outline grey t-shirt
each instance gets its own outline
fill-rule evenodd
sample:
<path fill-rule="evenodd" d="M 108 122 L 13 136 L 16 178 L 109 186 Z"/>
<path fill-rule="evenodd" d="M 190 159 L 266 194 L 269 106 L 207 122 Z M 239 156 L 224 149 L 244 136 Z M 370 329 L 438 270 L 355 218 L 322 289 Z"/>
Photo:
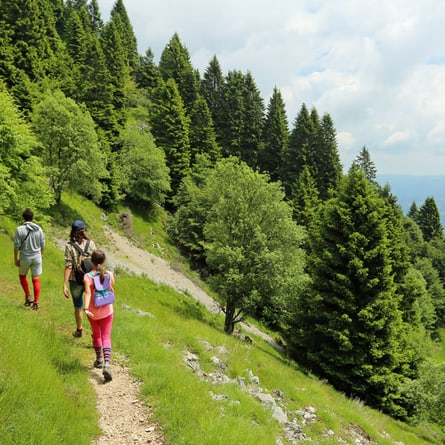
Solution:
<path fill-rule="evenodd" d="M 21 256 L 32 257 L 36 256 L 41 254 L 41 249 L 45 248 L 45 237 L 43 231 L 40 226 L 33 222 L 25 222 L 24 224 L 18 227 L 15 232 L 14 243 L 14 247 L 19 251 Z"/>

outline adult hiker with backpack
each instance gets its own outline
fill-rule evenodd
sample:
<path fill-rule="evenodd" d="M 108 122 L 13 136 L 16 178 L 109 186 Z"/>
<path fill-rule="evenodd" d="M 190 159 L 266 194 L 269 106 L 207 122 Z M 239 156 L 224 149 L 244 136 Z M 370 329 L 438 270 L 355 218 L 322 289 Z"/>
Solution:
<path fill-rule="evenodd" d="M 65 260 L 65 266 L 63 288 L 64 295 L 68 300 L 71 296 L 74 308 L 74 313 L 76 325 L 76 330 L 71 334 L 77 338 L 82 337 L 83 333 L 83 320 L 84 294 L 85 288 L 83 278 L 84 273 L 89 270 L 81 270 L 82 266 L 88 268 L 88 261 L 83 261 L 90 257 L 92 253 L 96 248 L 94 241 L 89 238 L 86 233 L 86 225 L 83 220 L 77 219 L 72 224 L 69 241 L 66 243 L 64 256 Z M 90 262 L 90 271 L 92 266 Z"/>
<path fill-rule="evenodd" d="M 43 231 L 40 226 L 33 222 L 34 215 L 32 209 L 26 208 L 22 215 L 24 223 L 16 228 L 14 239 L 14 264 L 18 267 L 19 273 L 19 279 L 25 294 L 25 307 L 32 306 L 33 310 L 39 310 L 40 286 L 40 276 L 42 272 L 42 260 L 45 244 L 45 237 Z M 31 299 L 31 295 L 27 278 L 27 272 L 31 269 L 34 300 Z"/>
<path fill-rule="evenodd" d="M 95 250 L 92 254 L 91 259 L 93 266 L 93 270 L 84 275 L 85 289 L 85 312 L 91 325 L 92 333 L 92 340 L 95 351 L 96 358 L 93 364 L 96 368 L 103 369 L 103 374 L 105 381 L 112 381 L 110 365 L 112 347 L 111 344 L 111 333 L 114 315 L 113 304 L 115 299 L 113 287 L 114 281 L 114 277 L 113 273 L 105 269 L 104 265 L 106 258 L 105 253 L 101 250 Z"/>

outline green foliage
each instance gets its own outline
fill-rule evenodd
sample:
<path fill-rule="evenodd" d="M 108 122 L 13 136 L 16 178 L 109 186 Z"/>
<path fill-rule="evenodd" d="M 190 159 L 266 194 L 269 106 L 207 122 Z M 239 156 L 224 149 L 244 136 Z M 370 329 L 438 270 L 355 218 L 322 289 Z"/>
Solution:
<path fill-rule="evenodd" d="M 49 190 L 48 185 L 40 159 L 34 153 L 37 145 L 37 141 L 29 126 L 21 116 L 8 93 L 0 89 L 0 212 L 18 218 L 25 207 L 42 210 L 48 208 L 52 202 L 53 196 Z"/>
<path fill-rule="evenodd" d="M 354 165 L 355 165 L 364 173 L 366 178 L 370 181 L 375 181 L 377 175 L 377 171 L 374 163 L 371 158 L 369 151 L 364 145 L 360 153 L 354 161 Z"/>
<path fill-rule="evenodd" d="M 191 158 L 191 164 L 194 164 L 197 154 L 204 154 L 215 163 L 221 156 L 221 150 L 216 141 L 216 137 L 213 125 L 213 121 L 205 99 L 199 94 L 190 112 L 190 136 Z"/>
<path fill-rule="evenodd" d="M 312 290 L 301 297 L 295 319 L 291 321 L 290 341 L 303 356 L 308 364 L 331 381 L 337 388 L 364 399 L 370 404 L 395 415 L 404 415 L 398 400 L 400 384 L 413 363 L 408 363 L 408 369 L 403 368 L 413 357 L 403 356 L 406 329 L 403 324 L 396 270 L 397 247 L 388 228 L 396 222 L 390 221 L 391 213 L 375 188 L 354 165 L 338 195 L 325 203 L 309 232 L 310 255 L 308 268 L 313 281 Z"/>
<path fill-rule="evenodd" d="M 216 56 L 213 56 L 203 75 L 203 78 L 200 85 L 200 90 L 201 94 L 205 99 L 210 110 L 217 134 L 217 141 L 221 140 L 220 134 L 226 118 L 223 108 L 223 92 L 225 80 L 221 68 L 220 64 Z"/>
<path fill-rule="evenodd" d="M 287 116 L 284 102 L 280 91 L 275 87 L 269 102 L 265 119 L 261 145 L 258 158 L 258 162 L 260 170 L 269 174 L 272 180 L 277 181 L 281 176 L 281 171 L 283 167 L 283 157 L 288 147 L 289 133 Z"/>
<path fill-rule="evenodd" d="M 233 159 L 227 159 L 218 163 L 213 171 L 209 172 L 202 195 L 207 211 L 203 228 L 205 257 L 211 273 L 210 282 L 224 302 L 226 315 L 225 326 L 226 332 L 232 333 L 235 323 L 239 321 L 247 314 L 256 314 L 271 323 L 278 323 L 278 315 L 283 300 L 289 292 L 295 292 L 301 282 L 303 263 L 303 254 L 300 249 L 303 233 L 292 220 L 290 207 L 283 201 L 283 194 L 275 183 L 268 183 L 268 178 L 253 171 L 248 166 Z"/>
<path fill-rule="evenodd" d="M 177 86 L 179 94 L 186 110 L 190 112 L 197 97 L 199 83 L 196 77 L 190 60 L 190 56 L 187 48 L 182 43 L 177 33 L 175 33 L 170 40 L 162 52 L 159 63 L 159 72 L 166 83 L 170 79 L 174 80 Z"/>
<path fill-rule="evenodd" d="M 91 197 L 97 202 L 100 198 L 102 193 L 100 179 L 106 177 L 105 160 L 99 149 L 97 137 L 92 119 L 88 112 L 77 105 L 72 99 L 68 98 L 59 90 L 46 96 L 36 107 L 33 113 L 33 127 L 41 145 L 40 155 L 49 179 L 51 189 L 54 194 L 56 203 L 60 202 L 62 191 L 67 190 L 74 190 Z"/>
<path fill-rule="evenodd" d="M 440 221 L 440 214 L 436 203 L 433 197 L 427 197 L 424 203 L 419 209 L 416 221 L 420 228 L 422 232 L 423 236 L 426 241 L 430 241 L 436 238 L 442 240 L 444 239 L 444 234 L 442 225 Z"/>
<path fill-rule="evenodd" d="M 123 147 L 119 154 L 119 161 L 122 186 L 122 191 L 127 198 L 151 205 L 164 203 L 166 193 L 170 190 L 169 174 L 166 164 L 164 152 L 155 145 L 153 138 L 149 131 L 143 125 L 133 122 L 128 125 L 123 137 Z"/>
<path fill-rule="evenodd" d="M 190 166 L 190 157 L 189 122 L 184 109 L 183 102 L 177 88 L 176 83 L 171 77 L 166 83 L 161 82 L 154 94 L 154 104 L 151 117 L 152 133 L 156 141 L 156 145 L 164 150 L 166 157 L 167 165 L 170 169 L 171 185 L 173 194 L 175 194 L 179 186 L 182 179 L 188 173 Z"/>
<path fill-rule="evenodd" d="M 152 408 L 152 422 L 160 422 L 167 443 L 200 443 L 208 445 L 234 443 L 271 445 L 285 441 L 282 427 L 272 418 L 270 409 L 263 406 L 236 383 L 216 385 L 203 381 L 184 364 L 184 352 L 189 351 L 197 355 L 201 368 L 209 374 L 222 372 L 213 361 L 213 356 L 219 356 L 224 364 L 224 373 L 235 381 L 244 379 L 250 387 L 248 369 L 259 378 L 262 392 L 272 394 L 293 420 L 302 425 L 303 433 L 320 445 L 357 440 L 352 431 L 359 431 L 371 441 L 384 445 L 392 445 L 396 442 L 420 445 L 440 444 L 444 435 L 421 423 L 416 427 L 395 421 L 379 412 L 370 409 L 358 401 L 349 399 L 321 381 L 300 372 L 295 364 L 254 333 L 252 345 L 222 333 L 220 315 L 210 314 L 190 296 L 151 282 L 145 276 L 127 275 L 118 270 L 116 289 L 118 300 L 113 332 L 113 361 L 121 362 L 141 384 L 140 399 Z M 93 355 L 89 334 L 73 341 L 71 334 L 73 320 L 69 302 L 60 296 L 60 282 L 63 266 L 63 252 L 50 241 L 47 249 L 42 285 L 45 290 L 38 313 L 26 311 L 17 296 L 19 286 L 10 257 L 0 257 L 0 317 L 2 369 L 0 373 L 0 432 L 3 444 L 10 445 L 24 442 L 35 444 L 91 444 L 100 434 L 94 391 L 89 382 Z M 54 226 L 48 233 L 54 234 L 63 229 L 67 235 L 73 214 L 87 220 L 91 235 L 107 245 L 102 226 L 101 211 L 90 202 L 73 195 L 64 195 L 62 213 L 53 213 L 54 220 L 66 222 L 63 226 Z M 10 248 L 15 225 L 1 217 L 0 224 L 4 230 L 0 237 L 0 248 L 5 251 Z M 139 222 L 135 239 L 142 239 L 154 223 L 160 229 L 161 221 L 154 221 L 146 215 L 147 220 Z M 305 423 L 299 414 L 308 406 L 316 410 L 316 421 Z M 229 398 L 222 400 L 212 400 L 209 392 Z M 285 397 L 279 398 L 274 392 L 276 388 Z M 328 430 L 333 432 L 334 437 L 325 437 Z"/>
<path fill-rule="evenodd" d="M 427 421 L 438 425 L 445 431 L 445 363 L 439 363 L 429 360 L 421 368 L 419 378 L 416 380 L 408 382 L 404 387 L 404 396 L 413 409 L 411 415 L 413 420 L 417 422 Z"/>
<path fill-rule="evenodd" d="M 313 221 L 316 216 L 316 212 L 320 202 L 318 189 L 314 179 L 311 175 L 308 167 L 305 166 L 292 190 L 291 201 L 293 210 L 294 218 L 298 224 L 300 224 L 306 227 Z"/>

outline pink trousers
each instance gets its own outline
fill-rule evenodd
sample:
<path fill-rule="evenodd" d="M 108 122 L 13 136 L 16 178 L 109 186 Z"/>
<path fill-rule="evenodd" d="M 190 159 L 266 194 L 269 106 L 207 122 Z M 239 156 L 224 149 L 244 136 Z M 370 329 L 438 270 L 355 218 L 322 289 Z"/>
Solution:
<path fill-rule="evenodd" d="M 104 318 L 96 320 L 88 317 L 91 327 L 92 331 L 93 347 L 111 348 L 111 332 L 114 314 L 114 312 L 108 316 Z"/>

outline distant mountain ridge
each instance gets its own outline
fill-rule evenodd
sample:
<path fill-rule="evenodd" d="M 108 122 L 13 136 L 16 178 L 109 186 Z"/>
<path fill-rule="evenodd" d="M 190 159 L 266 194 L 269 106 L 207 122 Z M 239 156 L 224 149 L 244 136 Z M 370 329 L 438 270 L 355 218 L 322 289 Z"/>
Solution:
<path fill-rule="evenodd" d="M 418 207 L 422 205 L 427 197 L 433 197 L 439 209 L 442 226 L 445 226 L 445 176 L 425 176 L 407 175 L 387 174 L 385 175 L 377 175 L 377 180 L 379 184 L 383 186 L 389 184 L 392 194 L 397 197 L 397 201 L 401 206 L 405 215 L 408 211 L 414 201 Z"/>

